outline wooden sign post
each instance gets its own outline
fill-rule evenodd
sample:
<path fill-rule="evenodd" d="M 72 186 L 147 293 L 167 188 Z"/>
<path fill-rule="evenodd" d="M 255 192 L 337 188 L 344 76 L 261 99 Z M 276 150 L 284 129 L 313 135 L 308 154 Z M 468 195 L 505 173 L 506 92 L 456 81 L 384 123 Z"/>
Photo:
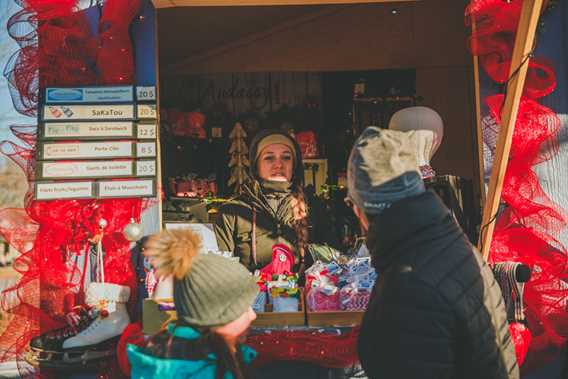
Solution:
<path fill-rule="evenodd" d="M 522 8 L 514 46 L 506 95 L 501 116 L 501 123 L 489 185 L 481 226 L 479 242 L 479 248 L 482 252 L 484 259 L 488 258 L 503 186 L 504 177 L 508 163 L 514 127 L 517 118 L 518 110 L 527 72 L 529 61 L 528 57 L 532 50 L 538 21 L 544 0 L 524 0 Z"/>

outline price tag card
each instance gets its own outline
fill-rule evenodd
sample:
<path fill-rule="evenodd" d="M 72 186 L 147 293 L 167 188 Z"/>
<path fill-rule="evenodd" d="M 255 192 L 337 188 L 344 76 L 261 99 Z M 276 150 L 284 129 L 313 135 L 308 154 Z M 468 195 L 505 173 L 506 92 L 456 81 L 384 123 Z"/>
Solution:
<path fill-rule="evenodd" d="M 129 158 L 133 156 L 133 148 L 134 142 L 128 141 L 106 141 L 104 142 L 73 142 L 51 143 L 43 143 L 38 146 L 39 160 L 83 159 L 94 158 Z M 155 142 L 154 145 L 154 155 L 142 155 L 145 156 L 155 156 Z"/>
<path fill-rule="evenodd" d="M 81 178 L 87 178 L 92 179 L 96 178 L 121 177 L 130 177 L 134 176 L 134 160 L 110 161 L 100 161 L 67 161 L 63 162 L 59 161 L 48 161 L 38 162 L 39 168 L 37 172 L 40 179 L 58 179 Z"/>
<path fill-rule="evenodd" d="M 211 137 L 214 138 L 221 138 L 223 137 L 222 128 L 220 127 L 212 127 L 211 130 Z"/>
<path fill-rule="evenodd" d="M 67 104 L 76 103 L 116 103 L 133 102 L 134 92 L 132 86 L 101 86 L 99 87 L 72 87 L 58 88 L 50 87 L 46 88 L 45 97 L 45 103 L 50 104 L 63 103 Z"/>
<path fill-rule="evenodd" d="M 40 132 L 40 139 L 45 140 L 51 140 L 82 139 L 88 140 L 93 139 L 114 139 L 137 138 L 134 133 L 134 122 L 122 122 L 118 121 L 116 122 L 57 122 L 40 124 L 39 130 Z M 145 137 L 148 138 L 156 138 L 154 137 Z"/>
<path fill-rule="evenodd" d="M 156 143 L 154 142 L 138 142 L 136 145 L 136 157 L 155 157 L 156 155 Z"/>
<path fill-rule="evenodd" d="M 44 105 L 42 109 L 42 119 L 45 121 L 83 120 L 87 121 L 92 120 L 133 120 L 135 117 L 133 104 L 123 105 Z"/>
<path fill-rule="evenodd" d="M 141 123 L 137 124 L 137 138 L 140 139 L 156 139 L 157 137 L 157 127 L 156 123 Z"/>
<path fill-rule="evenodd" d="M 138 119 L 142 120 L 149 119 L 156 119 L 157 117 L 157 109 L 156 104 L 138 104 L 137 107 L 137 115 Z"/>
<path fill-rule="evenodd" d="M 136 163 L 136 176 L 140 177 L 147 176 L 156 176 L 156 160 L 137 160 Z"/>
<path fill-rule="evenodd" d="M 154 86 L 137 86 L 136 89 L 136 95 L 137 101 L 155 101 L 156 99 L 156 87 Z"/>
<path fill-rule="evenodd" d="M 54 183 L 48 182 L 46 183 L 36 182 L 35 187 L 35 199 L 40 200 L 67 199 L 71 199 L 94 198 L 94 182 L 88 181 L 86 182 L 58 182 Z"/>
<path fill-rule="evenodd" d="M 155 179 L 145 179 L 141 180 L 128 180 L 106 181 L 98 181 L 98 189 L 97 193 L 99 198 L 117 198 L 140 197 L 154 197 L 156 193 Z"/>

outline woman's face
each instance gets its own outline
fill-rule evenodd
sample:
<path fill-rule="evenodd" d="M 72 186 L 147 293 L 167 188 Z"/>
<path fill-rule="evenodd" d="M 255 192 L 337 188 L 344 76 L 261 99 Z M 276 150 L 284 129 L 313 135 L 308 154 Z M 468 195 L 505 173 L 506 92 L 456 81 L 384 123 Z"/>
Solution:
<path fill-rule="evenodd" d="M 281 144 L 272 144 L 267 146 L 261 151 L 258 162 L 258 174 L 261 179 L 273 181 L 291 181 L 293 172 L 293 154 L 291 150 L 287 145 Z"/>
<path fill-rule="evenodd" d="M 249 309 L 242 315 L 238 319 L 234 320 L 227 324 L 222 326 L 215 329 L 215 331 L 225 339 L 230 346 L 236 346 L 237 343 L 244 343 L 244 339 L 249 328 L 251 324 L 256 318 L 256 314 L 250 306 Z"/>

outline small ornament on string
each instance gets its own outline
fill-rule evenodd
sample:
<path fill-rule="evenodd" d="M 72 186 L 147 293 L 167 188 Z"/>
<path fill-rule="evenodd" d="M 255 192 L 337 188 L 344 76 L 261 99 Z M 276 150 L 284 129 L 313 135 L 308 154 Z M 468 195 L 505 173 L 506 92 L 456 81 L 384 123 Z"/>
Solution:
<path fill-rule="evenodd" d="M 134 217 L 134 209 L 133 207 L 130 223 L 124 228 L 123 233 L 125 237 L 128 241 L 135 242 L 139 240 L 143 237 L 144 233 L 143 227 L 138 223 L 136 223 L 136 221 Z"/>

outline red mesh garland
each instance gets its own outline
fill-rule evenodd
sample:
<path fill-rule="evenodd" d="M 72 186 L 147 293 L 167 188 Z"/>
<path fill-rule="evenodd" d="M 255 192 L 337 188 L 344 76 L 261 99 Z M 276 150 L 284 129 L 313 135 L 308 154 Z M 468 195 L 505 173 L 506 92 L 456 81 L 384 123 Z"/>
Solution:
<path fill-rule="evenodd" d="M 522 1 L 515 1 L 507 2 L 500 0 L 473 0 L 466 9 L 466 24 L 472 27 L 472 32 L 468 44 L 471 52 L 479 57 L 479 63 L 490 78 L 498 83 L 505 83 L 508 79 L 512 53 L 518 23 L 520 16 Z M 524 95 L 533 99 L 542 97 L 551 93 L 556 88 L 556 76 L 551 64 L 540 58 L 532 58 L 529 64 L 524 91 Z"/>
<path fill-rule="evenodd" d="M 103 9 L 102 16 L 99 23 L 99 29 L 100 45 L 98 50 L 96 59 L 97 65 L 100 71 L 99 82 L 102 84 L 126 84 L 134 82 L 134 72 L 132 69 L 134 62 L 133 52 L 129 34 L 129 26 L 140 7 L 140 0 L 122 0 L 120 1 L 107 1 Z"/>
<path fill-rule="evenodd" d="M 108 221 L 101 241 L 105 255 L 105 278 L 107 282 L 130 286 L 133 300 L 136 286 L 134 272 L 131 266 L 129 244 L 121 232 L 132 217 L 139 218 L 142 207 L 151 203 L 140 199 L 98 200 L 71 200 L 33 201 L 34 158 L 36 126 L 16 125 L 10 127 L 12 134 L 20 141 L 0 141 L 0 151 L 19 165 L 26 174 L 31 185 L 26 200 L 26 209 L 0 209 L 0 234 L 21 253 L 13 267 L 22 275 L 17 284 L 2 292 L 2 308 L 12 315 L 11 322 L 0 337 L 0 361 L 16 359 L 20 361 L 32 337 L 63 325 L 65 313 L 76 304 L 83 301 L 83 267 L 77 266 L 78 258 L 84 255 L 89 246 L 88 239 L 100 232 L 98 224 L 101 217 Z M 77 0 L 16 0 L 24 9 L 12 16 L 7 25 L 10 36 L 22 47 L 9 61 L 4 71 L 16 111 L 28 116 L 37 116 L 39 87 L 101 83 L 108 84 L 132 84 L 134 74 L 131 43 L 127 33 L 130 22 L 139 5 L 139 1 L 107 0 L 104 7 L 103 21 L 111 23 L 112 34 L 107 27 L 101 35 L 101 40 L 112 39 L 118 32 L 122 33 L 118 43 L 104 44 L 97 51 L 95 38 L 90 34 L 88 25 L 83 13 L 75 13 Z M 95 58 L 106 56 L 110 63 L 100 61 L 100 67 L 95 68 Z M 124 58 L 119 52 L 129 52 L 130 59 Z"/>
<path fill-rule="evenodd" d="M 566 213 L 549 198 L 542 188 L 533 166 L 552 158 L 558 151 L 556 136 L 560 127 L 560 121 L 555 112 L 539 104 L 535 99 L 548 95 L 556 88 L 556 75 L 551 64 L 541 58 L 529 60 L 529 68 L 513 134 L 510 157 L 505 175 L 501 200 L 508 206 L 499 216 L 495 229 L 489 257 L 492 262 L 507 261 L 521 262 L 530 266 L 534 273 L 525 287 L 524 300 L 529 331 L 521 331 L 515 326 L 511 331 L 519 359 L 519 363 L 523 363 L 524 353 L 530 343 L 526 366 L 543 364 L 556 354 L 568 335 L 568 277 L 567 252 L 563 245 L 555 238 L 566 225 Z M 510 72 L 511 58 L 522 1 L 505 2 L 501 0 L 473 0 L 466 10 L 466 23 L 473 28 L 469 44 L 472 53 L 478 55 L 480 64 L 491 79 L 499 83 L 506 83 Z M 495 95 L 485 99 L 491 115 L 499 125 L 504 95 Z"/>

